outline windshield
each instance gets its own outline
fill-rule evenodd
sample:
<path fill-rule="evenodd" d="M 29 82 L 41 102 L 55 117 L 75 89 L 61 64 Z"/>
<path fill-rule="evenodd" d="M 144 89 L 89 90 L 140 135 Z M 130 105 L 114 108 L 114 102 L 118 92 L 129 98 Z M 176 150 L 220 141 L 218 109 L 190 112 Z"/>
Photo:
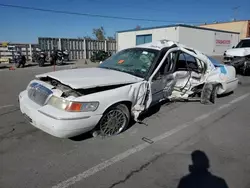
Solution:
<path fill-rule="evenodd" d="M 236 47 L 237 48 L 244 48 L 249 47 L 250 49 L 250 40 L 241 40 Z"/>
<path fill-rule="evenodd" d="M 145 77 L 149 69 L 156 58 L 159 52 L 158 50 L 149 49 L 135 48 L 131 48 L 133 49 L 129 49 L 123 50 L 113 55 L 109 58 L 105 60 L 102 64 L 99 65 L 100 68 L 105 68 L 119 71 L 128 73 L 142 78 Z"/>

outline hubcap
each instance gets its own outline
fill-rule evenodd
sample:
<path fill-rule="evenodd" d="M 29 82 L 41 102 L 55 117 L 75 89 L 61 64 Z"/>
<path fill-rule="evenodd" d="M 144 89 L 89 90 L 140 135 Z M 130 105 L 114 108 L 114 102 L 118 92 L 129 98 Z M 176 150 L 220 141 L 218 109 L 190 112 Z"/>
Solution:
<path fill-rule="evenodd" d="M 126 125 L 126 118 L 125 114 L 121 111 L 116 109 L 117 110 L 112 110 L 108 112 L 108 113 L 104 115 L 100 123 L 100 129 L 103 134 L 109 136 L 113 135 L 118 134 L 123 130 Z"/>

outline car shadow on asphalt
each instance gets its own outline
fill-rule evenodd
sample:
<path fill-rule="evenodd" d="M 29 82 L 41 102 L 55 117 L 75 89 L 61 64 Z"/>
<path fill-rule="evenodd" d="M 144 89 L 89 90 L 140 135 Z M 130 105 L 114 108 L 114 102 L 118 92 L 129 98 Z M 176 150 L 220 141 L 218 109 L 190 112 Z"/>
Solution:
<path fill-rule="evenodd" d="M 192 163 L 189 167 L 189 171 L 190 173 L 181 178 L 178 184 L 177 188 L 204 188 L 228 188 L 228 186 L 226 182 L 223 178 L 215 176 L 208 170 L 210 167 L 210 163 L 208 158 L 205 152 L 198 150 L 191 152 L 191 157 Z"/>
<path fill-rule="evenodd" d="M 29 63 L 31 64 L 27 64 L 23 67 L 25 68 L 32 67 L 39 65 L 36 63 Z"/>
<path fill-rule="evenodd" d="M 235 93 L 233 92 L 235 91 L 231 91 L 231 92 L 223 94 L 217 95 L 217 98 L 221 98 L 229 96 Z"/>
<path fill-rule="evenodd" d="M 92 132 L 87 132 L 82 134 L 69 138 L 71 141 L 78 141 L 76 142 L 87 140 L 93 138 L 92 134 L 90 133 Z"/>

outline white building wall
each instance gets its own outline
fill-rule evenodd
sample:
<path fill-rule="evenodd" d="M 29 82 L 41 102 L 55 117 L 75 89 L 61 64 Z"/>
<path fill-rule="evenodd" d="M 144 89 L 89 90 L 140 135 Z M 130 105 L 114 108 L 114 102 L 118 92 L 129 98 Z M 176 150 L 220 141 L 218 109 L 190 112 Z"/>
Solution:
<path fill-rule="evenodd" d="M 143 35 L 152 34 L 152 41 L 160 40 L 165 39 L 176 41 L 178 41 L 179 36 L 178 33 L 178 27 L 170 27 L 168 28 L 160 28 L 145 30 L 132 31 L 117 33 L 117 47 L 118 51 L 127 48 L 134 47 L 136 44 L 136 35 Z"/>
<path fill-rule="evenodd" d="M 216 31 L 212 31 L 203 29 L 189 27 L 179 26 L 175 26 L 177 27 L 156 28 L 144 30 L 132 31 L 123 32 L 117 33 L 117 47 L 118 51 L 127 48 L 134 47 L 136 44 L 136 35 L 143 35 L 152 34 L 152 41 L 166 39 L 175 41 L 190 47 L 198 50 L 208 55 L 222 55 L 227 49 L 231 48 L 236 45 L 239 41 L 239 34 L 236 34 Z M 226 43 L 218 44 L 215 40 L 226 41 Z"/>
<path fill-rule="evenodd" d="M 208 55 L 214 55 L 214 56 L 218 55 L 222 55 L 225 51 L 233 46 L 238 43 L 239 38 L 239 34 L 235 34 L 222 32 L 206 30 L 184 27 L 179 27 L 179 41 L 180 43 L 190 47 L 198 50 Z M 224 43 L 219 43 L 215 40 L 224 41 Z"/>

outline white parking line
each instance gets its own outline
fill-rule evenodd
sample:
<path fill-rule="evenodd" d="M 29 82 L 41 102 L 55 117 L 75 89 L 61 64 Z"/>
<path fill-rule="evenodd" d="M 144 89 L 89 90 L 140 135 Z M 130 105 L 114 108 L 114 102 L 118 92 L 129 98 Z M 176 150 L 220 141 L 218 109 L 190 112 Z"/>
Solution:
<path fill-rule="evenodd" d="M 66 188 L 76 183 L 77 182 L 87 178 L 92 175 L 128 157 L 131 155 L 136 153 L 152 145 L 146 142 L 142 144 L 141 144 L 126 151 L 113 157 L 113 158 L 107 160 L 83 172 L 64 181 L 52 187 L 53 188 Z M 189 122 L 185 124 L 180 125 L 175 128 L 160 135 L 151 139 L 152 141 L 157 142 L 171 136 L 195 123 L 203 120 L 223 109 L 227 108 L 236 103 L 246 98 L 250 95 L 250 93 L 241 96 L 233 100 L 232 101 L 217 108 L 212 111 L 202 115 Z"/>
<path fill-rule="evenodd" d="M 0 106 L 0 109 L 11 107 L 15 106 L 13 105 L 3 105 L 5 106 Z"/>

